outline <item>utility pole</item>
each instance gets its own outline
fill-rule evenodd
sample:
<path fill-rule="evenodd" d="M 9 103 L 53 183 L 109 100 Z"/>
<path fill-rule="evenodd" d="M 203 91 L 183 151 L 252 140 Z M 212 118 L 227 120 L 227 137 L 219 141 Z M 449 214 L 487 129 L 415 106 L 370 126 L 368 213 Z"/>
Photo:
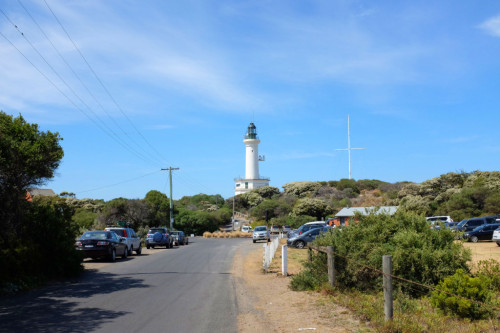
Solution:
<path fill-rule="evenodd" d="M 172 187 L 172 170 L 179 170 L 179 168 L 175 168 L 169 167 L 170 168 L 162 169 L 160 170 L 167 170 L 169 171 L 170 189 L 170 231 L 174 230 L 173 229 L 174 218 L 173 207 Z"/>
<path fill-rule="evenodd" d="M 234 195 L 233 198 L 233 207 L 232 222 L 232 231 L 235 231 L 234 225 L 235 223 L 235 205 L 236 195 Z"/>
<path fill-rule="evenodd" d="M 351 179 L 351 150 L 356 149 L 360 150 L 366 148 L 351 148 L 350 141 L 350 133 L 349 118 L 349 114 L 348 117 L 348 148 L 342 149 L 335 149 L 338 150 L 346 150 L 348 151 L 349 167 L 349 179 Z"/>

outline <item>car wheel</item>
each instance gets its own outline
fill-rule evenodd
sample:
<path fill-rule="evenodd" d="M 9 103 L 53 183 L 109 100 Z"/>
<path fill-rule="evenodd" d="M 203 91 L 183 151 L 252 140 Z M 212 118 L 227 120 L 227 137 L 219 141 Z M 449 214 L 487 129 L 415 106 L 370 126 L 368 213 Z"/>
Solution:
<path fill-rule="evenodd" d="M 497 242 L 497 245 L 500 246 L 500 242 Z"/>
<path fill-rule="evenodd" d="M 477 236 L 473 236 L 469 239 L 474 243 L 477 243 L 478 241 L 478 240 Z"/>
<path fill-rule="evenodd" d="M 129 250 L 128 252 L 128 247 L 125 247 L 122 257 L 124 259 L 126 259 L 128 256 Z"/>
<path fill-rule="evenodd" d="M 166 249 L 169 249 L 170 248 L 169 243 L 166 243 Z"/>
<path fill-rule="evenodd" d="M 133 254 L 133 250 L 134 252 L 133 244 L 130 248 L 128 255 L 132 256 Z"/>
<path fill-rule="evenodd" d="M 145 247 L 148 249 L 150 249 L 150 246 L 148 245 Z"/>
<path fill-rule="evenodd" d="M 110 259 L 111 262 L 115 262 L 116 260 L 116 251 L 113 247 L 109 260 Z"/>
<path fill-rule="evenodd" d="M 138 249 L 136 250 L 136 254 L 139 255 L 140 255 L 142 251 L 142 247 L 139 245 Z"/>
<path fill-rule="evenodd" d="M 253 243 L 256 243 L 256 240 L 253 240 Z"/>
<path fill-rule="evenodd" d="M 186 239 L 186 245 L 188 245 L 189 241 L 190 240 Z"/>
<path fill-rule="evenodd" d="M 296 247 L 300 249 L 304 248 L 305 246 L 305 242 L 301 241 L 299 241 L 296 243 Z"/>
<path fill-rule="evenodd" d="M 155 247 L 153 244 L 152 248 L 154 249 Z"/>

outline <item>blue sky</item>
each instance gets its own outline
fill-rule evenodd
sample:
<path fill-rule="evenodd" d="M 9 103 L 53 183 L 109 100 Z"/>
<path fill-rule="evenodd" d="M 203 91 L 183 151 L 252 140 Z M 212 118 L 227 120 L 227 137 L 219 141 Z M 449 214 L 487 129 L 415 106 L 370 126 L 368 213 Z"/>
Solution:
<path fill-rule="evenodd" d="M 0 109 L 11 115 L 22 114 L 28 122 L 39 124 L 41 129 L 60 133 L 65 154 L 55 177 L 43 187 L 76 193 L 78 198 L 112 199 L 117 197 L 142 198 L 152 189 L 169 194 L 168 173 L 160 168 L 179 167 L 173 174 L 173 198 L 203 193 L 233 196 L 234 178 L 245 176 L 245 148 L 242 139 L 248 125 L 253 119 L 261 142 L 258 152 L 267 156 L 260 166 L 260 174 L 271 179 L 270 185 L 280 188 L 285 182 L 335 180 L 348 177 L 348 152 L 335 150 L 347 147 L 347 116 L 351 125 L 351 146 L 367 149 L 352 151 L 352 178 L 357 179 L 377 179 L 389 182 L 406 181 L 420 182 L 451 171 L 498 170 L 500 159 L 500 140 L 497 133 L 500 120 L 500 3 L 496 1 L 325 1 L 260 1 L 4 0 L 0 1 Z"/>

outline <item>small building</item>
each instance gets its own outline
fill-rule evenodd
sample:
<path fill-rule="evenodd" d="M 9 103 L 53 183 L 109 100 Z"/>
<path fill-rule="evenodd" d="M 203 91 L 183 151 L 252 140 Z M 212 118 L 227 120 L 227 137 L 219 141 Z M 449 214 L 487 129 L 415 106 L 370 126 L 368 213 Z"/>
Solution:
<path fill-rule="evenodd" d="M 347 207 L 343 208 L 337 213 L 332 221 L 334 225 L 341 226 L 348 226 L 350 221 L 355 221 L 354 216 L 358 213 L 362 215 L 368 215 L 371 213 L 376 215 L 381 214 L 385 214 L 394 215 L 398 208 L 398 206 L 382 206 L 378 207 L 373 206 L 369 207 Z"/>
<path fill-rule="evenodd" d="M 56 196 L 56 193 L 51 189 L 46 189 L 32 188 L 28 188 L 27 191 L 26 196 L 26 200 L 31 202 L 34 196 Z"/>

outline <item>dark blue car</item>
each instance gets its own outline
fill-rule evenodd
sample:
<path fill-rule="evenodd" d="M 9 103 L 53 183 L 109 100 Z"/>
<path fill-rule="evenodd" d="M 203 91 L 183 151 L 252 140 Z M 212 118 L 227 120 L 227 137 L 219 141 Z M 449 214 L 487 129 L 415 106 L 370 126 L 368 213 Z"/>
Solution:
<path fill-rule="evenodd" d="M 480 240 L 486 240 L 491 241 L 492 239 L 493 234 L 496 229 L 500 227 L 500 223 L 497 223 L 493 224 L 486 224 L 479 226 L 474 229 L 470 231 L 468 231 L 463 234 L 463 238 L 468 241 L 470 241 L 475 243 L 479 241 Z"/>

